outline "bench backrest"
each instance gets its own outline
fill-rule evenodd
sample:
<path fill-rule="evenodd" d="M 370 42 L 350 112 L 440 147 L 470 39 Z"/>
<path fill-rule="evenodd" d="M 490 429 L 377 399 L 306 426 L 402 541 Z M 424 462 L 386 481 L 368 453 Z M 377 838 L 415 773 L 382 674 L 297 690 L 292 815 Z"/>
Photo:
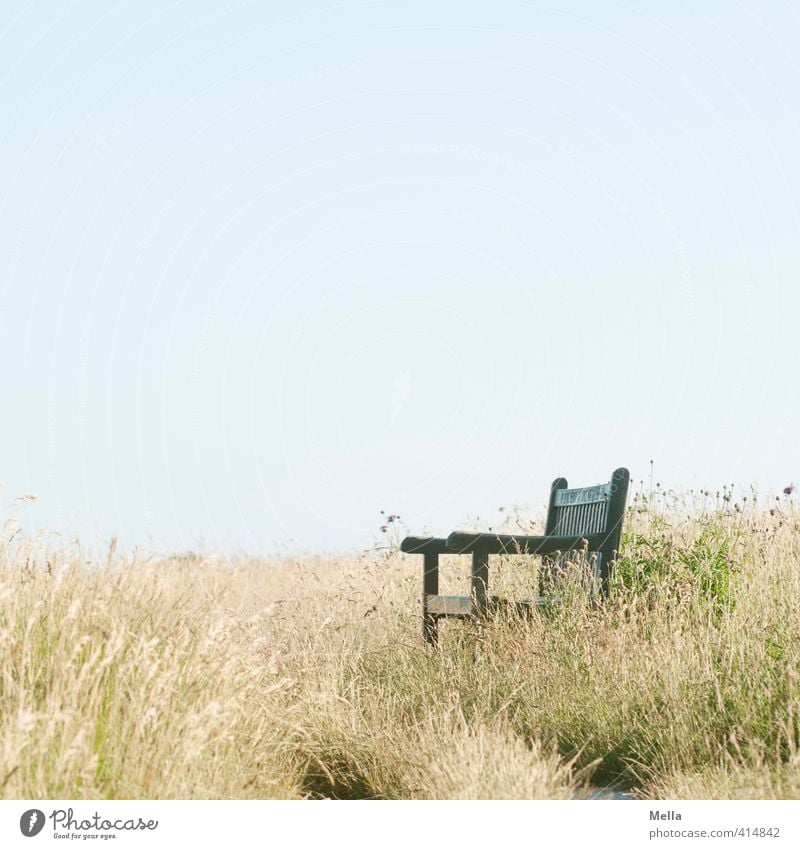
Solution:
<path fill-rule="evenodd" d="M 552 484 L 545 530 L 546 535 L 570 536 L 584 534 L 603 534 L 602 546 L 597 550 L 596 570 L 603 592 L 608 589 L 609 567 L 619 549 L 621 533 L 630 477 L 627 468 L 617 468 L 608 483 L 586 487 L 569 489 L 566 478 L 557 478 Z"/>

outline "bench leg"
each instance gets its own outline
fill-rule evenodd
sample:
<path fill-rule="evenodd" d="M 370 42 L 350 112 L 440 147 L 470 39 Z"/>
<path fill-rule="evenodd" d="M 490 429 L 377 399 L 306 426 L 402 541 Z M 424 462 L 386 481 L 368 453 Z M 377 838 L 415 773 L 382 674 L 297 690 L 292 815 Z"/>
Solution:
<path fill-rule="evenodd" d="M 609 593 L 610 566 L 617 554 L 616 550 L 605 547 L 598 552 L 599 562 L 598 578 L 599 577 L 600 592 L 603 597 L 607 597 Z"/>
<path fill-rule="evenodd" d="M 485 614 L 487 610 L 488 595 L 489 557 L 488 553 L 480 551 L 474 551 L 472 555 L 472 567 L 471 586 L 475 613 L 480 616 Z"/>
<path fill-rule="evenodd" d="M 428 612 L 428 595 L 438 595 L 438 553 L 424 553 L 423 558 L 423 639 L 431 645 L 436 645 L 438 638 L 438 618 Z"/>

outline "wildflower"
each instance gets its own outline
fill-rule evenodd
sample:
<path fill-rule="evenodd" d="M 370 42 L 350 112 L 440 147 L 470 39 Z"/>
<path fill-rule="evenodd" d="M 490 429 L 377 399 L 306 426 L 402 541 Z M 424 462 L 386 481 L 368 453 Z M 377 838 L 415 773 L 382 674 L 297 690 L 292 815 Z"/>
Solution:
<path fill-rule="evenodd" d="M 795 489 L 795 486 L 792 482 L 791 484 L 785 487 L 783 491 L 784 495 L 789 496 L 793 493 Z"/>
<path fill-rule="evenodd" d="M 382 533 L 386 533 L 388 531 L 388 527 L 387 525 L 383 525 L 379 528 Z"/>

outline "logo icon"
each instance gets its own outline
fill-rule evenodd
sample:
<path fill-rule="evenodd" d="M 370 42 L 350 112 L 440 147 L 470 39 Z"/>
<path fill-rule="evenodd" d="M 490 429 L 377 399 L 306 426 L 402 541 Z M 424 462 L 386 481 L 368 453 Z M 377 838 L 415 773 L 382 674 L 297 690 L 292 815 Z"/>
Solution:
<path fill-rule="evenodd" d="M 31 809 L 24 812 L 20 819 L 20 829 L 23 835 L 30 837 L 38 835 L 44 827 L 45 821 L 45 815 L 40 809 Z"/>

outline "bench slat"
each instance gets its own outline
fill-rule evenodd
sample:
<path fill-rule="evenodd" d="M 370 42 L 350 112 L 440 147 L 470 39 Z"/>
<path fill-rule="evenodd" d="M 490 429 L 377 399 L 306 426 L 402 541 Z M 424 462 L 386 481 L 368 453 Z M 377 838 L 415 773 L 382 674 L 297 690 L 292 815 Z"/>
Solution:
<path fill-rule="evenodd" d="M 575 550 L 581 550 L 586 543 L 590 552 L 600 546 L 605 538 L 603 534 L 596 534 L 561 536 L 533 536 L 484 533 L 452 532 L 447 539 L 447 551 L 451 553 L 465 552 L 477 549 L 490 553 L 521 554 L 550 554 Z"/>
<path fill-rule="evenodd" d="M 569 489 L 561 489 L 556 491 L 554 501 L 554 506 L 572 506 L 601 503 L 607 501 L 610 497 L 610 484 L 602 484 L 588 487 Z"/>
<path fill-rule="evenodd" d="M 469 596 L 456 596 L 430 595 L 426 597 L 428 613 L 433 615 L 440 616 L 469 616 L 473 615 L 473 599 Z"/>
<path fill-rule="evenodd" d="M 427 610 L 430 615 L 438 616 L 467 617 L 475 615 L 473 601 L 470 596 L 457 596 L 427 595 L 426 600 Z M 544 606 L 561 603 L 560 599 L 547 597 L 540 595 L 532 599 L 510 600 L 495 596 L 489 600 L 488 607 L 489 611 L 500 611 L 508 609 L 515 609 L 520 613 Z"/>

